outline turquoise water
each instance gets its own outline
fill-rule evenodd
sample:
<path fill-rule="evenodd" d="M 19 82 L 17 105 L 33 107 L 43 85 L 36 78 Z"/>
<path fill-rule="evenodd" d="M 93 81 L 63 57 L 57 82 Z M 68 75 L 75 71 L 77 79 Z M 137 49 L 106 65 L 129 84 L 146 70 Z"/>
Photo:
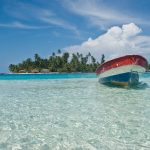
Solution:
<path fill-rule="evenodd" d="M 150 150 L 150 74 L 141 75 L 142 84 L 137 88 L 128 89 L 124 88 L 110 87 L 99 84 L 95 74 L 55 74 L 51 75 L 0 75 L 0 150 L 21 150 L 19 149 L 28 150 Z"/>
<path fill-rule="evenodd" d="M 96 78 L 96 74 L 94 73 L 69 73 L 71 74 L 66 73 L 58 74 L 60 73 L 56 73 L 52 74 L 10 74 L 0 75 L 0 80 L 37 80 L 42 79 L 40 80 L 45 79 L 66 79 L 70 78 L 68 79 L 73 78 Z"/>

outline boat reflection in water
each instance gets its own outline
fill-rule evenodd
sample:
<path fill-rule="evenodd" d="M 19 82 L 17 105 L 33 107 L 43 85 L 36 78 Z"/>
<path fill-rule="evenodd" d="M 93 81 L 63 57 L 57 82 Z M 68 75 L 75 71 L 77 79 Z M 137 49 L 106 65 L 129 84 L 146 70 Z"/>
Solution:
<path fill-rule="evenodd" d="M 96 73 L 99 79 L 99 82 L 103 84 L 111 85 L 124 86 L 133 86 L 138 84 L 139 82 L 139 73 L 141 73 L 145 72 L 148 67 L 148 61 L 143 57 L 139 55 L 125 55 L 127 56 L 120 57 L 106 62 L 102 64 L 97 68 Z"/>

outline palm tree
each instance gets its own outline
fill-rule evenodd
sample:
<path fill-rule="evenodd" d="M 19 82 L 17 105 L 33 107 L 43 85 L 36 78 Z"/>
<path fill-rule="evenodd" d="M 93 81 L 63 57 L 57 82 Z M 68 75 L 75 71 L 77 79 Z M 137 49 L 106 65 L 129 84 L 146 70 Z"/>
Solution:
<path fill-rule="evenodd" d="M 93 63 L 91 61 L 91 53 L 89 52 L 87 56 L 87 60 L 89 64 Z"/>
<path fill-rule="evenodd" d="M 72 58 L 71 61 L 68 62 L 69 57 L 69 53 L 67 52 L 66 52 L 61 56 L 56 56 L 54 52 L 53 52 L 49 59 L 44 59 L 42 58 L 37 54 L 34 55 L 34 60 L 33 62 L 31 58 L 28 58 L 20 63 L 16 65 L 10 64 L 9 66 L 9 70 L 12 72 L 17 72 L 15 73 L 22 71 L 20 70 L 24 70 L 28 72 L 33 72 L 35 69 L 37 73 L 43 69 L 48 69 L 53 72 L 57 71 L 58 72 L 80 72 L 78 71 L 85 72 L 90 72 L 95 71 L 95 70 L 99 64 L 100 63 L 96 63 L 96 59 L 92 56 L 90 52 L 84 57 L 83 56 L 83 55 L 78 53 L 74 54 L 72 54 Z M 101 64 L 102 63 L 106 60 L 104 60 L 105 57 L 103 53 L 101 60 Z M 87 64 L 89 56 L 92 62 L 89 65 L 88 62 Z M 61 52 L 60 50 L 59 53 Z"/>
<path fill-rule="evenodd" d="M 37 53 L 34 55 L 34 57 L 35 61 L 39 61 L 40 57 Z"/>
<path fill-rule="evenodd" d="M 10 72 L 18 73 L 20 69 L 18 65 L 16 65 L 10 64 L 9 67 Z"/>
<path fill-rule="evenodd" d="M 14 72 L 15 65 L 11 64 L 9 66 L 9 70 L 10 72 Z"/>
<path fill-rule="evenodd" d="M 53 58 L 55 56 L 55 52 L 53 52 L 52 54 Z"/>
<path fill-rule="evenodd" d="M 65 52 L 63 55 L 64 62 L 67 63 L 68 62 L 69 54 L 68 52 Z"/>
<path fill-rule="evenodd" d="M 92 55 L 91 57 L 93 65 L 96 61 L 96 60 Z"/>
<path fill-rule="evenodd" d="M 59 53 L 57 54 L 61 54 L 61 50 L 59 48 L 57 52 Z"/>
<path fill-rule="evenodd" d="M 102 54 L 101 59 L 101 64 L 105 62 L 105 56 L 106 55 Z"/>

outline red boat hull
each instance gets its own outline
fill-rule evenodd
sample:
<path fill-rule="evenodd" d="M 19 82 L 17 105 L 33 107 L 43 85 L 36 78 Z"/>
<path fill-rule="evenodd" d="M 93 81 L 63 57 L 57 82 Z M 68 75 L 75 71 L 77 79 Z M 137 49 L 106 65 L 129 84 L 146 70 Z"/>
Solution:
<path fill-rule="evenodd" d="M 99 81 L 102 83 L 107 83 L 118 85 L 123 85 L 127 86 L 130 84 L 137 84 L 139 80 L 138 72 L 145 72 L 148 66 L 148 62 L 147 61 L 144 57 L 137 55 L 125 55 L 127 56 L 120 57 L 106 62 L 101 65 L 97 68 L 96 73 L 99 77 Z"/>

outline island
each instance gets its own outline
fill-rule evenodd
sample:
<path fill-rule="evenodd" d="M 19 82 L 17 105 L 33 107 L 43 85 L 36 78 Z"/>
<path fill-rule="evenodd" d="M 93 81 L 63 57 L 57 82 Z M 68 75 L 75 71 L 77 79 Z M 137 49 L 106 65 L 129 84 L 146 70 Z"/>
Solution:
<path fill-rule="evenodd" d="M 84 55 L 77 52 L 76 54 L 74 53 L 71 54 L 67 52 L 62 53 L 60 49 L 56 52 L 58 53 L 53 52 L 48 58 L 41 58 L 39 54 L 35 54 L 34 57 L 34 59 L 28 58 L 20 63 L 16 64 L 10 64 L 9 67 L 9 71 L 13 73 L 45 73 L 60 72 L 58 73 L 67 72 L 69 73 L 74 72 L 95 72 L 96 68 L 102 63 L 106 60 L 103 59 L 105 58 L 104 54 L 102 54 L 100 63 L 92 56 L 90 52 L 87 55 L 83 56 Z"/>

